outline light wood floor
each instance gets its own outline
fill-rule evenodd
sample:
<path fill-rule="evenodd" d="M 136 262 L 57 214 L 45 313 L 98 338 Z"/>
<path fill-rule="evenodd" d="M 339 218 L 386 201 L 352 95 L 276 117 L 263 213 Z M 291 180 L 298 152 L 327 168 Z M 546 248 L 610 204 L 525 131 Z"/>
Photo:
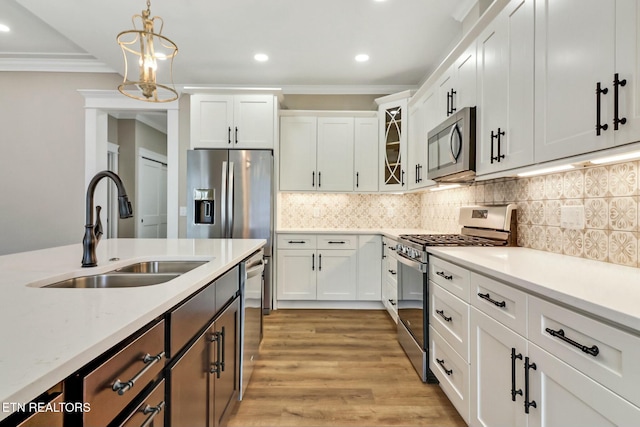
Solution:
<path fill-rule="evenodd" d="M 306 427 L 313 426 L 466 426 L 438 385 L 424 385 L 420 380 L 396 339 L 396 326 L 384 310 L 278 310 L 265 317 L 264 336 L 260 356 L 243 400 L 236 407 L 229 422 L 229 427 L 276 426 Z"/>

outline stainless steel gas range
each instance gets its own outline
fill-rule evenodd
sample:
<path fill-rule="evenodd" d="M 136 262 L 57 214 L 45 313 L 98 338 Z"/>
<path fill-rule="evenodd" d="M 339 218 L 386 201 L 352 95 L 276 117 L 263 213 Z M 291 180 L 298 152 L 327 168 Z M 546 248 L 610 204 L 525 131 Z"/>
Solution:
<path fill-rule="evenodd" d="M 428 367 L 428 311 L 429 303 L 428 248 L 436 246 L 516 246 L 517 237 L 516 218 L 516 204 L 491 206 L 460 206 L 459 223 L 461 227 L 461 234 L 439 234 L 401 235 L 396 250 L 398 261 L 398 340 L 420 376 L 423 382 L 438 382 Z"/>

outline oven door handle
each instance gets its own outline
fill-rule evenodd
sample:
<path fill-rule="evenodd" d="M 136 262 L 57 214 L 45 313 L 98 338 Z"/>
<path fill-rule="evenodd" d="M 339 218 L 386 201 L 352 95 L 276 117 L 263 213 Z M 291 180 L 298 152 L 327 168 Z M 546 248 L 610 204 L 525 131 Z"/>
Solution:
<path fill-rule="evenodd" d="M 416 270 L 420 271 L 422 273 L 427 273 L 428 269 L 427 264 L 408 258 L 406 256 L 399 252 L 397 252 L 397 261 Z"/>

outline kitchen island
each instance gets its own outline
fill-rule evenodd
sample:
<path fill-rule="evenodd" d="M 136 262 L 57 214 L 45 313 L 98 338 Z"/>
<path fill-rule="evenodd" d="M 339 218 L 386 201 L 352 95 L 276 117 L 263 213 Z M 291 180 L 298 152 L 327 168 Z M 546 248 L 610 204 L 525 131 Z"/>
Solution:
<path fill-rule="evenodd" d="M 80 244 L 29 252 L 0 256 L 0 339 L 3 349 L 0 359 L 0 400 L 3 404 L 0 421 L 14 411 L 14 404 L 27 402 L 66 378 L 223 274 L 262 247 L 266 242 L 260 239 L 234 240 L 218 239 L 104 239 L 97 248 L 98 267 L 80 268 L 82 248 Z M 152 286 L 102 289 L 55 289 L 42 286 L 70 278 L 108 272 L 133 263 L 159 260 L 197 260 L 209 262 L 170 281 Z"/>

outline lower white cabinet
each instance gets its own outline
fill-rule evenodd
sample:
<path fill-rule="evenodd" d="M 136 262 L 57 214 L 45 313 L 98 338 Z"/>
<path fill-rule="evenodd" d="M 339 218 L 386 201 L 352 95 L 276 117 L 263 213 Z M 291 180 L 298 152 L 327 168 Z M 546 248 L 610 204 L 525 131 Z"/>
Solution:
<path fill-rule="evenodd" d="M 278 236 L 277 265 L 277 299 L 285 301 L 381 301 L 380 260 L 382 251 L 380 236 L 368 235 L 313 235 L 309 234 L 299 235 L 288 234 Z"/>
<path fill-rule="evenodd" d="M 382 283 L 383 289 L 382 302 L 391 318 L 397 323 L 398 319 L 397 306 L 398 295 L 397 294 L 397 277 L 398 263 L 395 252 L 397 243 L 396 241 L 387 237 L 382 238 L 383 251 L 381 271 L 382 277 Z"/>

